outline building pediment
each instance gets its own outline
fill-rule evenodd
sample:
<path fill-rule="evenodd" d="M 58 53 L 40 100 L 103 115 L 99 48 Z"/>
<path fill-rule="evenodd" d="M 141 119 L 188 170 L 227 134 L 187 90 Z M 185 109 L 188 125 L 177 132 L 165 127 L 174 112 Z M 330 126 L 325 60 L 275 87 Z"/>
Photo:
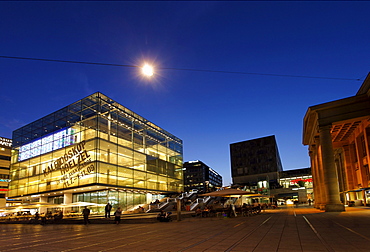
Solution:
<path fill-rule="evenodd" d="M 318 126 L 332 125 L 335 127 L 331 130 L 339 133 L 334 136 L 338 139 L 342 139 L 349 129 L 353 130 L 355 126 L 359 124 L 358 121 L 365 119 L 370 118 L 370 75 L 368 75 L 357 94 L 353 96 L 346 98 L 320 104 L 309 107 L 304 118 L 303 133 L 303 145 L 309 145 L 313 139 L 318 133 Z"/>

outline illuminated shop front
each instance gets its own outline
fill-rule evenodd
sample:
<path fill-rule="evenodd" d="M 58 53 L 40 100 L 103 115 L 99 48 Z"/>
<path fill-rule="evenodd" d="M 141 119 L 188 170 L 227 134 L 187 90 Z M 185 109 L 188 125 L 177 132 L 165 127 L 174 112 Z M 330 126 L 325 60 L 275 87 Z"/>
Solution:
<path fill-rule="evenodd" d="M 172 192 L 179 192 L 183 190 L 182 171 L 182 141 L 178 138 L 119 104 L 101 93 L 95 93 L 87 97 L 14 131 L 13 136 L 13 151 L 10 172 L 11 177 L 9 198 L 20 198 L 26 201 L 34 201 L 58 204 L 67 204 L 77 202 L 89 202 L 103 205 L 108 201 L 126 210 L 138 205 L 148 203 L 161 194 Z"/>
<path fill-rule="evenodd" d="M 305 204 L 311 204 L 314 200 L 313 186 L 314 186 L 312 178 L 311 168 L 301 168 L 299 169 L 287 170 L 279 172 L 279 186 L 275 188 L 271 189 L 271 196 L 273 195 L 279 204 L 287 204 L 288 200 L 292 203 Z"/>
<path fill-rule="evenodd" d="M 279 199 L 292 199 L 293 201 L 297 201 L 300 203 L 306 203 L 310 201 L 311 203 L 313 200 L 313 188 L 312 175 L 307 175 L 309 176 L 291 177 L 279 178 L 279 182 L 282 187 L 280 191 L 282 192 L 276 196 Z"/>

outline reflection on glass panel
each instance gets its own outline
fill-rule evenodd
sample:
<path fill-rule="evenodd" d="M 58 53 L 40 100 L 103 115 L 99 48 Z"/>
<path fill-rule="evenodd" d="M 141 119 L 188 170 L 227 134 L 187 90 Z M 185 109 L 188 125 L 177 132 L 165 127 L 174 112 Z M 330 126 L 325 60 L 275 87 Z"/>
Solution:
<path fill-rule="evenodd" d="M 59 183 L 56 181 L 51 181 L 50 184 L 50 189 L 52 190 L 61 189 L 63 188 L 63 184 Z"/>
<path fill-rule="evenodd" d="M 134 133 L 133 135 L 134 149 L 142 152 L 143 150 L 143 136 L 138 134 L 139 133 Z"/>
<path fill-rule="evenodd" d="M 93 116 L 95 117 L 91 117 L 87 119 L 86 119 L 80 123 L 87 129 L 89 129 L 96 130 L 97 129 L 97 125 L 98 119 L 97 121 L 97 116 Z"/>
<path fill-rule="evenodd" d="M 114 185 L 116 185 L 117 181 L 117 177 L 113 176 L 109 176 L 109 172 L 108 174 L 98 174 L 98 183 Z"/>
<path fill-rule="evenodd" d="M 151 172 L 158 173 L 159 173 L 159 170 L 157 164 L 157 159 L 150 156 L 147 156 L 147 170 Z"/>
<path fill-rule="evenodd" d="M 101 183 L 105 183 L 109 184 L 116 185 L 117 181 L 117 167 L 113 165 L 111 165 L 100 163 L 99 166 L 99 175 L 98 182 Z"/>
<path fill-rule="evenodd" d="M 135 170 L 134 172 L 134 176 L 135 180 L 146 180 L 146 173 L 144 172 L 140 172 L 142 171 Z"/>
<path fill-rule="evenodd" d="M 118 125 L 117 133 L 118 138 L 119 138 L 126 141 L 130 143 L 132 142 L 132 131 L 127 127 L 129 126 Z"/>
<path fill-rule="evenodd" d="M 46 190 L 46 185 L 48 184 L 44 183 L 40 183 L 39 186 L 39 192 L 47 191 Z"/>
<path fill-rule="evenodd" d="M 159 186 L 158 190 L 159 189 L 160 190 L 167 191 L 168 189 L 167 184 L 163 182 L 162 184 L 160 181 Z"/>
<path fill-rule="evenodd" d="M 126 209 L 124 210 L 132 209 L 134 205 L 133 197 L 133 193 L 128 193 L 126 194 L 125 192 L 126 196 L 125 194 L 126 198 L 125 196 L 126 202 Z M 120 198 L 123 198 L 123 194 L 122 197 Z"/>
<path fill-rule="evenodd" d="M 142 189 L 146 189 L 146 184 L 144 180 L 139 180 L 135 179 L 134 182 L 134 187 L 137 188 Z"/>
<path fill-rule="evenodd" d="M 109 162 L 109 153 L 107 151 L 99 150 L 98 157 L 99 155 L 98 161 L 105 162 Z"/>
<path fill-rule="evenodd" d="M 132 167 L 133 165 L 133 159 L 124 155 L 123 155 L 120 153 L 118 153 L 118 158 L 117 162 L 119 166 Z"/>
<path fill-rule="evenodd" d="M 138 132 L 141 131 L 143 131 L 145 126 L 144 125 L 143 123 L 137 120 L 134 120 L 133 123 L 134 130 Z"/>
<path fill-rule="evenodd" d="M 141 161 L 132 160 L 134 161 L 132 168 L 134 168 L 136 170 L 140 170 L 144 171 L 146 166 L 145 167 L 145 163 Z"/>
<path fill-rule="evenodd" d="M 143 154 L 136 152 L 134 153 L 133 168 L 136 169 L 141 170 L 145 170 L 146 156 Z"/>
<path fill-rule="evenodd" d="M 133 178 L 133 171 L 132 169 L 119 167 L 117 171 L 117 173 L 118 171 L 117 176 L 124 178 Z"/>
<path fill-rule="evenodd" d="M 113 138 L 111 137 L 116 137 L 117 136 L 118 126 L 114 121 L 110 123 L 110 130 L 109 132 L 111 136 L 110 142 L 111 141 L 113 141 Z"/>
<path fill-rule="evenodd" d="M 99 143 L 99 148 L 103 150 L 112 150 L 116 149 L 116 145 L 111 143 L 111 142 L 100 140 Z"/>
<path fill-rule="evenodd" d="M 118 141 L 118 138 L 116 136 L 112 136 L 111 134 L 110 138 L 110 142 L 115 143 L 115 145 Z"/>
<path fill-rule="evenodd" d="M 108 140 L 108 134 L 104 132 L 99 132 L 99 138 L 106 140 Z"/>
<path fill-rule="evenodd" d="M 87 185 L 92 183 L 96 183 L 96 174 L 89 174 L 84 176 L 83 176 L 79 178 L 78 179 L 78 185 Z"/>
<path fill-rule="evenodd" d="M 129 141 L 119 138 L 118 140 L 118 144 L 122 146 L 128 147 L 129 148 L 133 148 L 133 143 L 130 141 Z"/>
<path fill-rule="evenodd" d="M 153 139 L 149 137 L 146 137 L 146 147 L 155 150 L 153 151 L 157 151 L 158 147 L 157 148 L 158 142 Z"/>
<path fill-rule="evenodd" d="M 160 159 L 167 161 L 169 161 L 169 155 L 167 153 L 167 148 L 161 145 L 156 146 L 158 147 L 158 154 Z"/>
<path fill-rule="evenodd" d="M 176 152 L 182 154 L 182 145 L 176 142 L 172 141 L 169 142 L 169 147 L 170 149 L 175 151 Z"/>
<path fill-rule="evenodd" d="M 20 179 L 28 177 L 27 176 L 27 168 L 23 168 L 19 170 L 19 177 Z"/>
<path fill-rule="evenodd" d="M 82 118 L 88 118 L 93 116 L 96 112 L 94 110 L 90 108 L 87 108 L 81 111 Z"/>
<path fill-rule="evenodd" d="M 18 195 L 22 195 L 27 193 L 26 192 L 25 189 L 23 185 L 20 185 L 18 189 Z"/>
<path fill-rule="evenodd" d="M 108 133 L 110 132 L 110 128 L 108 126 L 108 118 L 106 117 L 101 117 L 103 116 L 99 117 L 98 118 L 98 123 L 99 131 L 101 132 Z M 110 126 L 110 123 L 109 124 Z"/>
<path fill-rule="evenodd" d="M 174 166 L 175 168 L 174 164 L 167 162 L 167 173 L 169 177 L 175 177 L 175 170 Z"/>
<path fill-rule="evenodd" d="M 175 172 L 175 178 L 182 179 L 183 179 L 183 171 L 182 166 L 175 166 L 174 170 Z"/>
<path fill-rule="evenodd" d="M 147 189 L 152 190 L 157 190 L 159 189 L 159 185 L 158 184 L 160 183 L 149 181 L 147 183 Z"/>
<path fill-rule="evenodd" d="M 84 130 L 82 133 L 82 140 L 95 138 L 96 136 L 96 131 L 91 129 L 86 129 L 88 130 Z"/>
<path fill-rule="evenodd" d="M 133 202 L 134 207 L 137 207 L 137 205 L 141 204 L 146 201 L 146 198 L 144 194 L 138 194 L 137 193 L 133 194 L 134 196 L 134 204 Z"/>
<path fill-rule="evenodd" d="M 176 155 L 178 156 L 171 156 L 170 158 L 170 162 L 173 163 L 177 165 L 182 165 L 183 161 L 182 156 L 180 155 Z"/>
<path fill-rule="evenodd" d="M 81 101 L 77 101 L 79 102 L 76 102 L 68 106 L 68 112 L 79 112 L 81 109 Z"/>
<path fill-rule="evenodd" d="M 119 195 L 117 191 L 108 191 L 108 200 L 111 204 L 113 208 L 113 210 L 118 208 L 120 201 Z"/>
<path fill-rule="evenodd" d="M 118 158 L 117 153 L 111 152 L 109 153 L 109 157 L 108 161 L 109 160 L 108 162 L 112 164 L 117 164 L 118 160 Z"/>
<path fill-rule="evenodd" d="M 139 152 L 134 152 L 133 155 L 135 160 L 145 162 L 146 158 L 146 155 L 143 154 Z"/>
<path fill-rule="evenodd" d="M 119 146 L 118 149 L 118 153 L 119 155 L 128 157 L 132 158 L 133 156 L 133 150 L 128 148 L 126 148 Z"/>
<path fill-rule="evenodd" d="M 133 180 L 132 178 L 118 177 L 117 178 L 117 185 L 120 186 L 133 187 Z"/>

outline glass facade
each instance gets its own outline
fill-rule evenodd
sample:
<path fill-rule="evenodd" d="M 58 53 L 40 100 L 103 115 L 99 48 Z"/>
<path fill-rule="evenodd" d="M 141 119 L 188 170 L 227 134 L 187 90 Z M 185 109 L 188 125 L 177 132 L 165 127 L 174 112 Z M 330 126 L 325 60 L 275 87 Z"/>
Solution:
<path fill-rule="evenodd" d="M 182 172 L 183 152 L 182 141 L 178 138 L 119 104 L 101 93 L 95 93 L 25 126 L 13 132 L 13 148 L 10 172 L 11 179 L 9 197 L 17 198 L 26 196 L 50 198 L 56 192 L 73 195 L 73 202 L 79 201 L 92 202 L 91 195 L 103 198 L 105 203 L 115 192 L 120 200 L 117 204 L 126 204 L 124 202 L 145 203 L 149 194 L 157 194 L 171 192 L 179 192 L 183 190 L 183 176 Z M 84 192 L 76 191 L 83 188 Z M 128 192 L 130 197 L 124 197 Z"/>

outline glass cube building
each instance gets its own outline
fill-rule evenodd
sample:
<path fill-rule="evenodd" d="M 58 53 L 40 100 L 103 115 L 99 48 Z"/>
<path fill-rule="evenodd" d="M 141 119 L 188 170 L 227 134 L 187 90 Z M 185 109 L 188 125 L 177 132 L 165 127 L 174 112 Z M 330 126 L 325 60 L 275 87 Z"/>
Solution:
<path fill-rule="evenodd" d="M 148 203 L 164 194 L 171 192 L 179 192 L 183 190 L 183 176 L 182 172 L 183 152 L 182 140 L 178 138 L 128 109 L 101 93 L 97 92 L 57 111 L 18 129 L 13 132 L 13 146 L 10 171 L 10 181 L 8 198 L 20 198 L 24 201 L 31 201 L 45 202 L 57 204 L 62 203 L 87 202 L 99 204 L 105 204 L 109 202 L 126 210 L 138 205 Z"/>

